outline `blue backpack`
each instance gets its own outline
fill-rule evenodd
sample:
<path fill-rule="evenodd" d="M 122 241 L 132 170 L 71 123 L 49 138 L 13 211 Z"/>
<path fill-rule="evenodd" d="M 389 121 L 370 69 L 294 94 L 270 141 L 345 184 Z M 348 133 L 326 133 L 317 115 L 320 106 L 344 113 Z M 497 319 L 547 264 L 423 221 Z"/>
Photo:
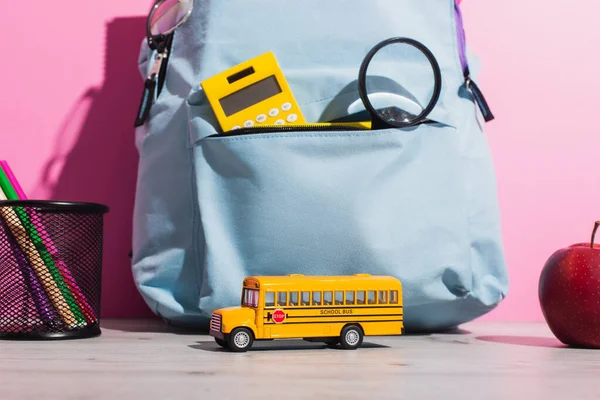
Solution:
<path fill-rule="evenodd" d="M 206 329 L 213 309 L 239 304 L 243 278 L 250 275 L 346 275 L 357 273 L 396 276 L 403 284 L 404 317 L 407 332 L 447 330 L 488 313 L 502 301 L 508 290 L 493 163 L 482 125 L 493 118 L 474 81 L 476 60 L 466 49 L 460 11 L 454 0 L 284 1 L 196 0 L 191 18 L 174 32 L 163 88 L 155 97 L 146 122 L 136 130 L 136 143 L 140 156 L 135 205 L 132 270 L 138 290 L 154 313 L 174 325 Z M 436 57 L 442 76 L 442 91 L 431 116 L 434 122 L 408 129 L 398 128 L 362 131 L 310 132 L 297 131 L 233 136 L 219 135 L 219 125 L 199 82 L 260 54 L 273 51 L 307 120 L 322 121 L 333 98 L 357 77 L 360 61 L 374 44 L 391 37 L 412 37 L 427 46 Z M 143 42 L 138 66 L 144 78 L 150 73 L 156 53 Z"/>

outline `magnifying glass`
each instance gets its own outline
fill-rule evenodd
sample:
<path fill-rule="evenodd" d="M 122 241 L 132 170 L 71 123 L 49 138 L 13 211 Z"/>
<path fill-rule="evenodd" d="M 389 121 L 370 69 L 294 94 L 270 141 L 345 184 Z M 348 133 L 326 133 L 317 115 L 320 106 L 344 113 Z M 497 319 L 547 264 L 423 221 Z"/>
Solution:
<path fill-rule="evenodd" d="M 359 71 L 358 85 L 360 98 L 372 121 L 372 129 L 383 129 L 397 127 L 402 128 L 412 126 L 424 121 L 431 112 L 439 99 L 442 84 L 440 67 L 431 51 L 423 44 L 413 39 L 408 38 L 396 37 L 381 42 L 371 49 L 364 59 Z"/>
<path fill-rule="evenodd" d="M 179 27 L 187 21 L 193 10 L 193 0 L 158 0 L 152 8 L 147 19 L 146 34 L 149 47 L 157 52 L 153 67 L 145 82 L 144 91 L 140 106 L 134 126 L 137 127 L 144 124 L 149 114 L 157 84 L 159 81 L 158 93 L 160 93 L 167 63 L 164 62 L 168 55 L 168 51 L 169 43 L 172 39 L 172 33 Z"/>

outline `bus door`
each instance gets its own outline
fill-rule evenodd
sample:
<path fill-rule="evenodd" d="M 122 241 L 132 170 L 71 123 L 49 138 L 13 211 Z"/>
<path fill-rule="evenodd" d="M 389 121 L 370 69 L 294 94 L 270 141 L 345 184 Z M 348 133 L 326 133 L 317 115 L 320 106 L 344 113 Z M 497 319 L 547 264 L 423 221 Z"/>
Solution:
<path fill-rule="evenodd" d="M 297 304 L 297 292 L 277 291 L 267 291 L 265 294 L 265 307 L 263 310 L 263 334 L 265 338 L 279 338 L 288 337 L 290 333 L 290 326 L 286 322 L 288 321 L 289 313 L 288 305 Z"/>

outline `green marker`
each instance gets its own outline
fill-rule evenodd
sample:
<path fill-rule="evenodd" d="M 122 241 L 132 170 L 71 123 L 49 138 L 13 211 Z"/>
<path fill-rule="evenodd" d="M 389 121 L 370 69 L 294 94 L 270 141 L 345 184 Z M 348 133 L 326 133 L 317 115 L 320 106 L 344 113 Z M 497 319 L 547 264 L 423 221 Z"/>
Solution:
<path fill-rule="evenodd" d="M 0 186 L 5 195 L 8 201 L 9 200 L 20 200 L 10 181 L 4 172 L 4 171 L 1 167 L 0 170 Z"/>

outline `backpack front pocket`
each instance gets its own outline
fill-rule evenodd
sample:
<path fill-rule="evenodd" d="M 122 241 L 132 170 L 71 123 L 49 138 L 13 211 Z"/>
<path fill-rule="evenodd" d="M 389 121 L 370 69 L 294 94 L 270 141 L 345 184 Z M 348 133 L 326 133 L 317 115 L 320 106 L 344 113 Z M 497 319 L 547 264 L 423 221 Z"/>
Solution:
<path fill-rule="evenodd" d="M 200 307 L 238 303 L 240 286 L 244 277 L 251 275 L 279 275 L 293 273 L 328 275 L 362 273 L 393 275 L 402 280 L 406 305 L 423 304 L 465 296 L 470 289 L 469 241 L 465 208 L 465 190 L 461 181 L 461 166 L 456 128 L 441 124 L 424 124 L 413 128 L 370 131 L 296 131 L 276 133 L 261 133 L 233 136 L 203 136 L 192 144 L 200 219 L 198 237 L 204 250 L 201 268 L 204 279 Z"/>

